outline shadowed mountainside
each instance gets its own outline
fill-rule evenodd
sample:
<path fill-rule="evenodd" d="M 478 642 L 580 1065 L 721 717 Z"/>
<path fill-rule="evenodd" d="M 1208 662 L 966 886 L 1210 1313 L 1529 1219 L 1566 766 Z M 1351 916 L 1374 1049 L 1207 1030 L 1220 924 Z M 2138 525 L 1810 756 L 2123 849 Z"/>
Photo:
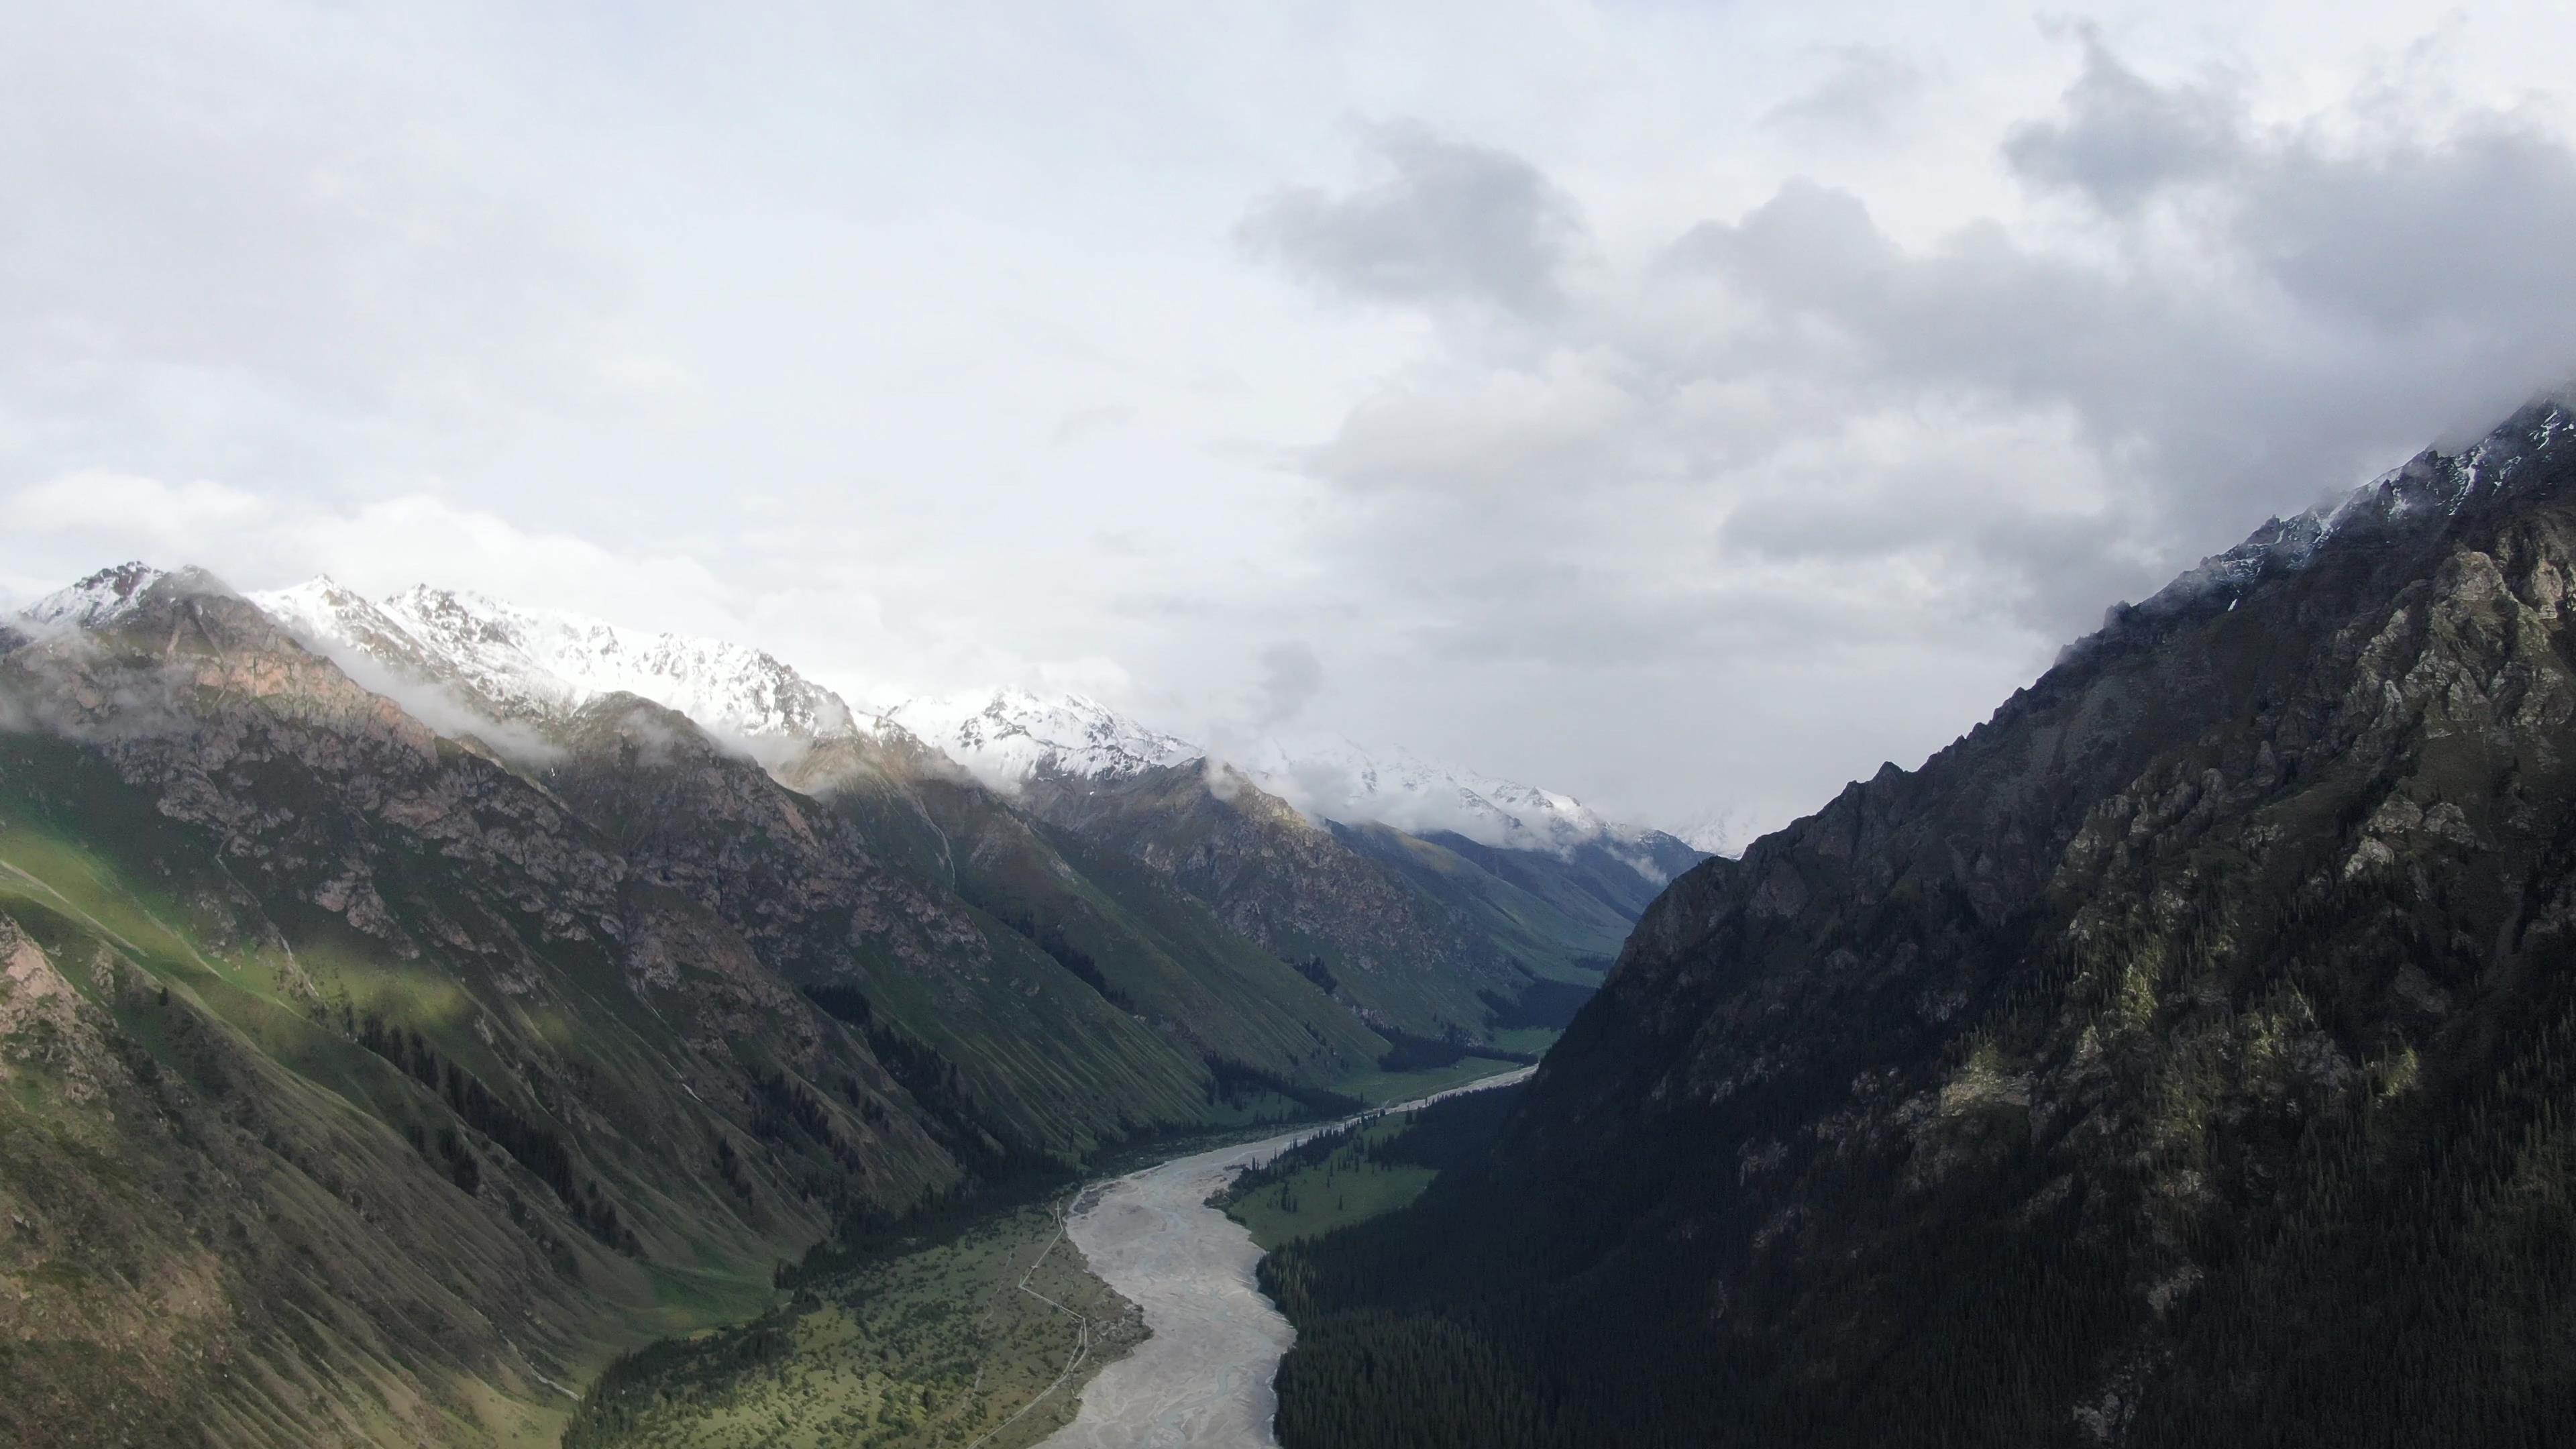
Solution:
<path fill-rule="evenodd" d="M 2462 455 L 2426 454 L 2334 511 L 2274 525 L 2132 609 L 1918 772 L 1888 769 L 1744 854 L 1693 869 L 1647 911 L 1603 993 L 1581 1013 L 1478 1169 L 1445 1174 L 1418 1208 L 1273 1260 L 1269 1279 L 1302 1331 L 1282 1378 L 1281 1434 L 1292 1449 L 1464 1444 L 2538 1444 L 2576 1420 L 2576 1193 L 2576 634 L 2576 435 L 2563 408 L 2535 406 Z"/>

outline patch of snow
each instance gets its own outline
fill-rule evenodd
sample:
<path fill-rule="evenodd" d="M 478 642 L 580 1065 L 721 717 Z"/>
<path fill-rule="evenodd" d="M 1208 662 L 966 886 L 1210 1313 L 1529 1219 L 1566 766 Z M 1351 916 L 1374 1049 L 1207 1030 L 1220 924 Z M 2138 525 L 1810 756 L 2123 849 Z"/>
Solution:
<path fill-rule="evenodd" d="M 168 572 L 135 560 L 94 573 L 65 588 L 45 595 L 19 611 L 18 617 L 43 630 L 93 629 L 112 625 L 135 612 L 143 593 L 155 583 L 168 576 Z"/>
<path fill-rule="evenodd" d="M 1205 757 L 1207 751 L 1181 738 L 1148 728 L 1085 695 L 1071 693 L 1043 696 L 1019 687 L 912 698 L 884 712 L 884 719 L 945 752 L 989 784 L 1012 790 L 1041 772 L 1093 778 L 1121 778 Z"/>
<path fill-rule="evenodd" d="M 2413 527 L 2453 518 L 2479 496 L 2507 487 L 2533 456 L 2554 444 L 2576 421 L 2565 404 L 2550 402 L 2527 407 L 2479 441 L 2453 454 L 2430 448 L 2340 498 L 2323 503 L 2291 519 L 2269 519 L 2241 543 L 2188 569 L 2136 608 L 2149 616 L 2174 612 L 2213 597 L 2229 599 L 2229 608 L 2263 577 L 2306 569 L 2326 545 L 2344 533 L 2401 524 Z"/>
<path fill-rule="evenodd" d="M 612 692 L 630 692 L 686 715 L 711 733 L 749 743 L 805 741 L 854 732 L 878 738 L 909 732 L 994 787 L 1012 791 L 1040 772 L 1108 780 L 1209 758 L 1205 746 L 1136 721 L 1087 695 L 1002 688 L 909 699 L 880 714 L 855 710 L 761 649 L 721 641 L 631 630 L 583 616 L 504 603 L 476 594 L 422 586 L 374 601 L 326 577 L 250 598 L 279 624 L 409 706 L 465 721 L 482 714 L 504 724 L 552 721 Z M 1447 830 L 1490 846 L 1558 854 L 1600 849 L 1657 884 L 1694 859 L 1693 847 L 1666 833 L 1611 822 L 1569 795 L 1430 762 L 1404 751 L 1371 752 L 1345 739 L 1270 740 L 1228 763 L 1312 817 L 1416 831 Z M 402 682 L 436 687 L 434 699 Z"/>

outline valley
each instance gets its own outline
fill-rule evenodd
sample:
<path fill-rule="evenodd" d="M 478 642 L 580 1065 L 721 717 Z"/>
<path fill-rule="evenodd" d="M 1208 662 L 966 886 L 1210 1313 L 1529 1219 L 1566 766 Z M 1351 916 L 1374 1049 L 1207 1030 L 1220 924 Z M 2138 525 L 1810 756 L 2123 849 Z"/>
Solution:
<path fill-rule="evenodd" d="M 432 5 L 305 0 L 93 0 L 8 7 L 0 75 L 0 1449 L 2553 1449 L 2576 1444 L 2576 267 L 2576 5 L 2249 0 L 1832 6 L 1701 3 Z"/>
<path fill-rule="evenodd" d="M 865 729 L 833 698 L 751 651 L 639 645 L 611 683 L 649 685 L 715 724 L 629 691 L 530 686 L 491 657 L 515 615 L 459 624 L 453 602 L 373 621 L 346 668 L 207 575 L 112 569 L 30 609 L 0 640 L 0 1204 L 0 1364 L 17 1390 L 0 1405 L 0 1437 L 63 1444 L 551 1443 L 581 1388 L 638 1345 L 772 1312 L 780 1263 L 843 1253 L 965 1206 L 1027 1201 L 1163 1139 L 1342 1114 L 1526 1061 L 1597 981 L 1602 924 L 1566 912 L 1622 910 L 1555 855 L 1444 856 L 1491 883 L 1468 898 L 1422 887 L 1256 787 L 1213 792 L 1196 766 L 996 790 L 898 727 Z M 888 1384 L 940 1399 L 950 1345 L 838 1383 L 836 1421 L 890 1430 Z M 794 1339 L 877 1343 L 883 1325 L 851 1313 L 800 1320 Z"/>
<path fill-rule="evenodd" d="M 1292 1336 L 1286 1321 L 1256 1287 L 1254 1269 L 1266 1246 L 1208 1201 L 1242 1171 L 1274 1160 L 1322 1130 L 1312 1129 L 1179 1158 L 1084 1190 L 1067 1221 L 1068 1235 L 1111 1288 L 1140 1305 L 1152 1336 L 1125 1359 L 1108 1366 L 1082 1394 L 1080 1414 L 1046 1443 L 1053 1449 L 1109 1449 L 1113 1446 L 1207 1446 L 1211 1449 L 1272 1445 L 1273 1373 Z M 1397 1116 L 1456 1096 L 1508 1087 L 1529 1075 L 1524 1068 L 1397 1106 Z"/>

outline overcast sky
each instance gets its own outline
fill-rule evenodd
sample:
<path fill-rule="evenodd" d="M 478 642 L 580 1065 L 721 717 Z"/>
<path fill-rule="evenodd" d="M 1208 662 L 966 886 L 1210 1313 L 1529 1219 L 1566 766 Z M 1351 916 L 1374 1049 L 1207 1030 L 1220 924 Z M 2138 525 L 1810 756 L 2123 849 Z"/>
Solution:
<path fill-rule="evenodd" d="M 375 593 L 423 580 L 758 643 L 868 702 L 999 681 L 1081 688 L 1186 735 L 1334 731 L 1570 791 L 1618 816 L 1679 827 L 1725 812 L 1773 826 L 1890 759 L 1908 767 L 1982 717 L 2119 599 L 2576 371 L 2576 113 L 2562 88 L 2576 14 L 2538 6 L 1546 3 L 427 5 L 9 5 L 0 26 L 0 591 L 20 598 L 122 557 L 205 564 L 246 589 L 328 573 Z"/>

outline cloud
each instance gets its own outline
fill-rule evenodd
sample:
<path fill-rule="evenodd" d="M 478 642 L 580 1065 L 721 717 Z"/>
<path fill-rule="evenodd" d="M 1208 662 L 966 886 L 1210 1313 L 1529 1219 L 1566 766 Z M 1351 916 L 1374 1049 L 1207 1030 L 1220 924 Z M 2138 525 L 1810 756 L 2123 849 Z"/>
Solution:
<path fill-rule="evenodd" d="M 209 531 L 236 526 L 263 516 L 268 508 L 256 494 L 214 481 L 196 480 L 175 484 L 153 478 L 102 470 L 81 470 L 48 479 L 18 491 L 10 500 L 13 525 L 23 529 L 90 535 L 144 536 L 163 543 L 183 542 Z"/>
<path fill-rule="evenodd" d="M 483 592 L 515 602 L 595 613 L 651 628 L 679 628 L 728 614 L 729 591 L 703 563 L 682 552 L 639 554 L 617 551 L 572 533 L 526 529 L 489 510 L 458 506 L 430 493 L 414 493 L 282 522 L 273 570 L 290 557 L 301 575 L 327 570 L 364 594 L 384 595 L 419 582 Z"/>
<path fill-rule="evenodd" d="M 1711 773 L 1808 777 L 1873 727 L 1886 732 L 1850 772 L 1937 746 L 2101 617 L 2261 523 L 2360 482 L 2430 441 L 2481 427 L 2576 369 L 2576 275 L 2555 254 L 2576 225 L 2576 148 L 2527 114 L 2451 105 L 2438 90 L 2367 83 L 2303 114 L 2256 107 L 2250 78 L 2223 65 L 2152 77 L 2096 33 L 2075 32 L 2073 75 L 2051 102 L 1999 121 L 1989 153 L 2004 184 L 1993 210 L 1932 227 L 1884 216 L 1856 189 L 1793 175 L 1736 210 L 1548 272 L 1551 305 L 1507 331 L 1458 320 L 1448 290 L 1408 289 L 1431 328 L 1424 350 L 1386 371 L 1296 461 L 1340 506 L 1318 520 L 1319 547 L 1365 586 L 1380 659 L 1338 644 L 1338 684 L 1411 659 L 1446 690 L 1481 672 L 1488 750 L 1559 727 L 1588 742 L 1617 725 L 1574 726 L 1552 695 L 1575 696 L 1595 722 L 1623 696 L 1665 720 L 1655 752 L 1759 752 Z M 1848 57 L 1840 72 L 1774 108 L 1775 129 L 1793 133 L 1868 99 L 1868 58 Z M 1529 196 L 1570 194 L 1527 160 L 1487 154 L 1479 164 Z M 1397 208 L 1366 193 L 1300 204 L 1318 218 Z M 1643 763 L 1596 793 L 1634 801 L 1660 789 Z M 1770 821 L 1792 799 L 1758 781 L 1736 798 Z M 1590 238 L 1596 227 L 1564 199 L 1553 210 L 1559 235 Z M 1849 709 L 1855 728 L 1813 721 Z M 1302 276 L 1323 263 L 1281 255 Z"/>
<path fill-rule="evenodd" d="M 379 597 L 422 582 L 483 592 L 522 603 L 595 612 L 661 629 L 724 617 L 731 595 L 708 568 L 686 553 L 627 554 L 570 533 L 524 528 L 491 511 L 459 505 L 430 492 L 410 492 L 346 507 L 281 508 L 274 497 L 203 479 L 179 484 L 132 474 L 84 471 L 49 478 L 9 494 L 8 509 L 18 543 L 41 545 L 62 561 L 50 588 L 113 558 L 149 557 L 166 566 L 201 564 L 223 577 L 271 588 L 327 572 L 364 594 Z"/>
<path fill-rule="evenodd" d="M 1838 45 L 1826 50 L 1824 73 L 1812 86 L 1770 109 L 1763 117 L 1764 124 L 1803 137 L 1837 140 L 1866 140 L 1886 135 L 1900 114 L 1917 102 L 1927 83 L 1922 68 L 1895 50 L 1877 45 Z"/>
<path fill-rule="evenodd" d="M 2247 151 L 2245 102 L 2235 89 L 2218 81 L 2155 86 L 2122 63 L 2094 29 L 2080 32 L 2086 60 L 2081 75 L 2065 95 L 2065 117 L 2016 127 L 2004 144 L 2004 154 L 2019 174 L 2038 183 L 2071 188 L 2107 210 L 2125 213 L 2167 186 L 2231 169 Z"/>
<path fill-rule="evenodd" d="M 413 718 L 439 734 L 455 738 L 472 736 L 509 762 L 526 769 L 544 770 L 561 763 L 567 757 L 564 748 L 537 728 L 495 720 L 447 686 L 399 674 L 362 650 L 343 646 L 337 641 L 298 638 L 308 647 L 326 656 L 358 686 L 393 701 Z"/>
<path fill-rule="evenodd" d="M 1582 227 L 1571 200 L 1528 161 L 1500 150 L 1449 140 L 1413 123 L 1388 123 L 1365 130 L 1366 147 L 1389 173 L 1382 181 L 1337 197 L 1309 187 L 1279 192 L 1253 211 L 1237 230 L 1242 243 L 1324 288 L 1361 300 L 1400 303 L 1477 301 L 1519 314 L 1543 314 L 1558 303 L 1562 270 L 1581 237 Z"/>
<path fill-rule="evenodd" d="M 1260 673 L 1255 685 L 1251 714 L 1252 726 L 1255 731 L 1268 731 L 1296 719 L 1323 690 L 1324 676 L 1321 661 L 1310 647 L 1297 643 L 1284 643 L 1264 649 L 1259 655 Z"/>
<path fill-rule="evenodd" d="M 1466 4 L 1225 16 L 1075 2 L 995 26 L 936 7 L 582 8 L 139 1 L 21 9 L 0 60 L 0 477 L 0 591 L 23 598 L 118 559 L 199 560 L 254 588 L 329 570 L 373 593 L 424 580 L 760 644 L 862 701 L 1054 675 L 1195 739 L 1266 697 L 1261 645 L 1296 640 L 1332 668 L 1296 722 L 1564 788 L 1626 818 L 1685 820 L 1732 799 L 1772 820 L 1956 734 L 2123 596 L 2567 371 L 2568 50 L 2576 15 L 2358 6 L 2324 27 L 2297 7 L 2205 0 L 2053 31 L 2013 8 Z"/>
<path fill-rule="evenodd" d="M 1486 648 L 1510 638 L 1575 664 L 1623 630 L 1677 628 L 1670 616 L 1722 605 L 1753 632 L 1818 644 L 1819 600 L 1860 587 L 1889 605 L 1933 603 L 1962 632 L 2006 615 L 2035 635 L 2067 635 L 2277 510 L 2295 510 L 2466 424 L 2486 422 L 2576 365 L 2576 277 L 2554 255 L 2576 220 L 2576 150 L 2500 115 L 2471 112 L 2443 125 L 2350 128 L 2332 116 L 2261 130 L 2230 83 L 2145 80 L 2091 34 L 2056 117 L 2011 128 L 2002 154 L 2032 192 L 2076 199 L 2086 236 L 2075 245 L 1979 220 L 1918 242 L 1898 238 L 1851 192 L 1797 178 L 1734 219 L 1701 222 L 1641 265 L 1569 293 L 1541 343 L 1453 330 L 1437 358 L 1385 379 L 1305 461 L 1360 504 L 1348 543 L 1387 562 L 1416 560 L 1407 582 L 1460 620 L 1423 624 Z M 1921 627 L 1850 616 L 1863 643 Z M 1946 575 L 1963 585 L 1945 598 L 1906 581 Z M 1684 638 L 1723 638 L 1728 625 L 1703 618 Z M 1671 566 L 1693 550 L 1706 562 L 1697 575 Z"/>

